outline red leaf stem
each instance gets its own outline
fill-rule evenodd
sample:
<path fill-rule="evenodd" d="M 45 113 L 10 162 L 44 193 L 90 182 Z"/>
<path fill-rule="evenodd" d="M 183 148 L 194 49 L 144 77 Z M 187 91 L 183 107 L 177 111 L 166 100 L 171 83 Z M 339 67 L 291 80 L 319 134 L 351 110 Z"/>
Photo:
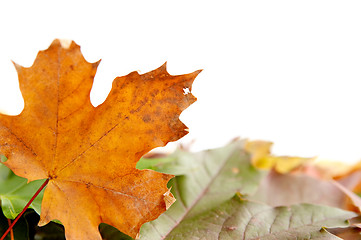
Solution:
<path fill-rule="evenodd" d="M 34 200 L 38 195 L 44 188 L 48 183 L 49 181 L 49 177 L 40 187 L 37 191 L 29 201 L 22 211 L 15 219 L 4 234 L 3 235 L 0 240 L 4 240 L 7 235 L 12 229 L 16 223 L 27 209 Z"/>
<path fill-rule="evenodd" d="M 14 237 L 13 230 L 12 228 L 10 232 L 11 240 L 14 240 Z M 11 219 L 7 219 L 8 221 L 9 228 L 11 225 Z"/>

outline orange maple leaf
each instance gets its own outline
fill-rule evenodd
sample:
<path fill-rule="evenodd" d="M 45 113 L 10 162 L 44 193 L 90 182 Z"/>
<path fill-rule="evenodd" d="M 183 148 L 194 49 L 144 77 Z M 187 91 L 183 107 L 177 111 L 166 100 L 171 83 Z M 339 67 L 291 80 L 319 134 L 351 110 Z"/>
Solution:
<path fill-rule="evenodd" d="M 141 75 L 136 72 L 115 79 L 111 90 L 105 102 L 97 107 L 92 106 L 89 95 L 99 62 L 89 64 L 81 54 L 80 47 L 73 42 L 68 46 L 63 46 L 61 41 L 55 40 L 47 50 L 40 51 L 33 65 L 29 69 L 15 64 L 18 73 L 20 86 L 24 98 L 25 108 L 19 116 L 0 115 L 0 152 L 9 159 L 4 163 L 18 175 L 31 181 L 39 179 L 50 179 L 44 193 L 39 225 L 44 225 L 54 219 L 60 220 L 64 226 L 67 239 L 102 239 L 97 227 L 101 223 L 110 224 L 132 237 L 136 237 L 142 224 L 155 219 L 166 210 L 165 198 L 168 192 L 167 183 L 173 176 L 149 170 L 138 170 L 135 166 L 141 156 L 156 147 L 163 146 L 168 142 L 177 140 L 188 133 L 186 127 L 179 119 L 180 113 L 197 99 L 191 93 L 185 94 L 183 90 L 190 89 L 193 81 L 200 71 L 184 75 L 172 76 L 166 70 L 165 64 L 157 69 Z"/>

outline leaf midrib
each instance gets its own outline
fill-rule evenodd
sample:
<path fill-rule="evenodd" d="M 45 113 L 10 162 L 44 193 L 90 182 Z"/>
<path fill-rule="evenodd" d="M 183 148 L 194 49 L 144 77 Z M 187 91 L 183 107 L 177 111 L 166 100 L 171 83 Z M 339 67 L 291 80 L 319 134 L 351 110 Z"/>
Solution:
<path fill-rule="evenodd" d="M 210 180 L 209 182 L 200 194 L 192 203 L 186 210 L 182 216 L 180 218 L 168 232 L 163 236 L 162 235 L 162 240 L 163 240 L 180 224 L 187 216 L 191 211 L 208 191 L 208 190 L 220 174 L 225 167 L 227 163 L 233 156 L 235 151 L 234 152 L 234 148 L 231 153 L 227 156 L 222 164 L 218 170 L 213 176 Z"/>
<path fill-rule="evenodd" d="M 58 137 L 59 131 L 58 133 L 59 121 L 59 111 L 60 97 L 59 93 L 60 87 L 60 78 L 61 72 L 60 74 L 61 58 L 61 52 L 62 48 L 59 48 L 58 51 L 58 56 L 57 61 L 58 59 L 57 66 L 57 102 L 56 107 L 57 107 L 56 112 L 56 116 L 55 135 L 55 140 L 54 153 L 53 157 L 51 161 L 51 169 L 53 172 L 54 168 L 54 163 L 56 159 L 58 150 Z"/>

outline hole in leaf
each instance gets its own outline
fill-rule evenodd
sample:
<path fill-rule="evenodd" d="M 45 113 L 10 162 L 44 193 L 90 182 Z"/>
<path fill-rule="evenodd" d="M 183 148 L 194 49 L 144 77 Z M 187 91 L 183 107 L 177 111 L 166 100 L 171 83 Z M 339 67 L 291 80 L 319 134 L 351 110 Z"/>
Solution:
<path fill-rule="evenodd" d="M 185 88 L 183 88 L 183 94 L 186 95 L 190 93 L 191 93 L 189 88 L 187 87 Z"/>

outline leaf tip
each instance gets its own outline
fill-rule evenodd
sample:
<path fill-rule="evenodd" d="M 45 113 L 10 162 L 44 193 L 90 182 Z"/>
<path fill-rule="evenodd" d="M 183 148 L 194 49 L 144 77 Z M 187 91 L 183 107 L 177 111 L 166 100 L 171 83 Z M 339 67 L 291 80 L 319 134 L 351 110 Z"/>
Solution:
<path fill-rule="evenodd" d="M 55 39 L 50 45 L 48 49 L 46 50 L 48 50 L 54 47 L 56 48 L 58 47 L 62 48 L 66 50 L 72 48 L 79 48 L 81 47 L 72 40 L 70 39 Z"/>
<path fill-rule="evenodd" d="M 200 69 L 195 71 L 192 73 L 196 75 L 196 76 L 204 70 L 205 69 Z"/>
<path fill-rule="evenodd" d="M 159 68 L 161 70 L 162 70 L 166 71 L 167 67 L 167 61 L 163 63 Z"/>
<path fill-rule="evenodd" d="M 19 64 L 18 64 L 15 62 L 11 60 L 11 61 L 13 64 L 17 72 L 19 72 L 23 67 Z"/>
<path fill-rule="evenodd" d="M 93 63 L 92 64 L 93 68 L 95 68 L 96 69 L 99 65 L 102 59 L 99 59 L 99 60 Z"/>
<path fill-rule="evenodd" d="M 65 49 L 69 49 L 70 47 L 73 43 L 73 41 L 69 39 L 59 39 L 58 41 L 61 47 Z"/>
<path fill-rule="evenodd" d="M 191 93 L 192 89 L 192 86 L 193 82 L 198 75 L 204 70 L 202 69 L 198 69 L 200 70 L 197 70 L 191 73 L 187 74 L 186 75 L 188 80 L 186 88 L 187 87 L 190 91 Z"/>

